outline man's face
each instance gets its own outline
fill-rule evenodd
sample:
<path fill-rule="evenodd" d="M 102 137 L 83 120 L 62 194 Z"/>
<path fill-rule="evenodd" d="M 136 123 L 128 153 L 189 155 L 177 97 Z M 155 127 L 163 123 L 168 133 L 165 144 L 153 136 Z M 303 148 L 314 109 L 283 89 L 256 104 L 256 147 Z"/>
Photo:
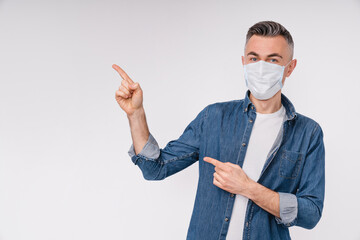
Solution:
<path fill-rule="evenodd" d="M 245 56 L 242 56 L 242 61 L 243 65 L 256 62 L 262 60 L 270 63 L 277 64 L 283 66 L 289 63 L 289 64 L 284 71 L 284 75 L 282 80 L 282 84 L 284 84 L 285 78 L 290 76 L 296 65 L 296 59 L 291 60 L 291 52 L 286 40 L 283 36 L 267 37 L 254 35 L 249 39 L 245 49 Z"/>

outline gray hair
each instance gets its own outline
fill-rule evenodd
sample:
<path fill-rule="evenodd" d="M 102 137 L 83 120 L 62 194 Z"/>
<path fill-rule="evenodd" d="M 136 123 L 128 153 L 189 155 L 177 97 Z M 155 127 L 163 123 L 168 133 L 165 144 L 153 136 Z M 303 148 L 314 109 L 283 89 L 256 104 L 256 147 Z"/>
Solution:
<path fill-rule="evenodd" d="M 289 31 L 279 23 L 272 21 L 262 21 L 255 24 L 251 27 L 249 29 L 246 36 L 246 40 L 245 47 L 247 44 L 249 39 L 254 35 L 265 36 L 272 37 L 279 36 L 283 36 L 287 42 L 290 49 L 290 53 L 291 60 L 293 57 L 294 47 L 294 43 L 291 35 Z"/>

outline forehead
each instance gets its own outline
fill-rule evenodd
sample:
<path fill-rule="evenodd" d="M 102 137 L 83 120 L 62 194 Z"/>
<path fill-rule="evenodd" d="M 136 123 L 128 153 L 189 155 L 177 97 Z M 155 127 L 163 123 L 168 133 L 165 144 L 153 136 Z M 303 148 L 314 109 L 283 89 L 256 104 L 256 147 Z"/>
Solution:
<path fill-rule="evenodd" d="M 248 42 L 245 48 L 245 55 L 246 57 L 247 53 L 252 52 L 252 51 L 257 53 L 261 56 L 262 55 L 268 55 L 274 53 L 278 53 L 283 56 L 290 56 L 290 50 L 288 44 L 286 40 L 283 36 L 267 37 L 263 36 L 253 35 L 248 41 Z"/>

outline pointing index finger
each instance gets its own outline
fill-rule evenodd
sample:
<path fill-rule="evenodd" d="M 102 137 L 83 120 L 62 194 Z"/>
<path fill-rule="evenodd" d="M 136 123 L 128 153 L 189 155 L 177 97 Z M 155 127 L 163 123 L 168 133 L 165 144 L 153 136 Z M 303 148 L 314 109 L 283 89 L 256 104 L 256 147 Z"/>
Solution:
<path fill-rule="evenodd" d="M 134 83 L 131 79 L 122 68 L 121 69 L 118 65 L 114 64 L 113 63 L 112 68 L 116 70 L 123 79 L 127 81 L 131 84 Z"/>
<path fill-rule="evenodd" d="M 204 161 L 208 162 L 215 166 L 221 168 L 219 169 L 223 169 L 224 163 L 220 161 L 210 157 L 204 157 L 204 159 L 203 157 Z"/>

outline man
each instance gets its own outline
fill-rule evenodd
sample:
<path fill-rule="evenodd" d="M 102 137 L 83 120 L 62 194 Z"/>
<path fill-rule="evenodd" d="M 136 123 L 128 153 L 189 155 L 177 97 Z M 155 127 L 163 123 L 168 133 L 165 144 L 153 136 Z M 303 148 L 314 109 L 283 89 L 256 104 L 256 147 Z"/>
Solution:
<path fill-rule="evenodd" d="M 289 32 L 280 23 L 265 21 L 256 24 L 250 28 L 247 34 L 243 61 L 246 85 L 249 89 L 244 99 L 213 103 L 206 106 L 186 128 L 178 139 L 170 141 L 162 150 L 149 132 L 142 103 L 142 91 L 138 83 L 134 83 L 120 67 L 113 65 L 123 79 L 120 87 L 116 94 L 116 99 L 120 106 L 127 114 L 129 121 L 133 143 L 128 152 L 134 164 L 138 165 L 145 179 L 150 180 L 161 180 L 189 166 L 199 160 L 199 177 L 196 198 L 188 232 L 187 239 L 202 239 L 206 240 L 219 239 L 290 239 L 288 227 L 295 225 L 309 229 L 315 227 L 321 217 L 323 206 L 325 186 L 325 153 L 322 130 L 317 122 L 295 111 L 293 104 L 280 92 L 286 77 L 290 76 L 296 66 L 297 60 L 293 58 L 293 41 Z"/>

